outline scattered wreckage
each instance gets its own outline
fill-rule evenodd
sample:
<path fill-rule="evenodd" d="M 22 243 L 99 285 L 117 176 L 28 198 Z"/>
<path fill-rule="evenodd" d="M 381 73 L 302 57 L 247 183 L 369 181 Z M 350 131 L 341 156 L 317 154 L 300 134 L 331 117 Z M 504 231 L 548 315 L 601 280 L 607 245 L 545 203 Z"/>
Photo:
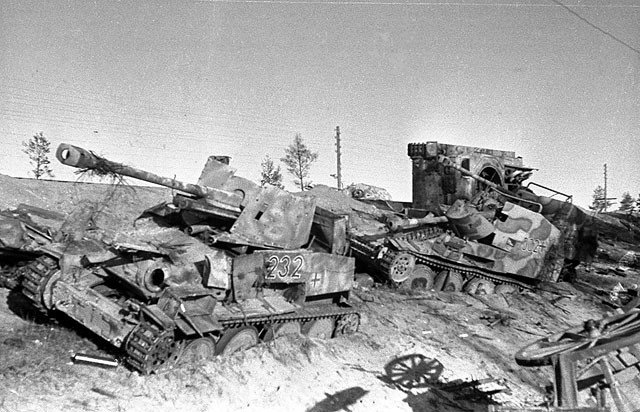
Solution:
<path fill-rule="evenodd" d="M 523 166 L 522 160 L 512 152 L 428 142 L 408 145 L 408 153 L 413 163 L 413 202 L 409 204 L 364 196 L 362 189 L 352 192 L 353 202 L 340 205 L 328 198 L 321 206 L 349 217 L 347 234 L 351 252 L 360 264 L 380 282 L 388 282 L 404 287 L 475 293 L 508 293 L 520 288 L 534 288 L 539 282 L 563 280 L 577 265 L 585 252 L 593 254 L 597 245 L 587 214 L 572 204 L 569 196 L 562 200 L 536 195 L 522 184 L 534 170 Z M 323 190 L 316 190 L 314 194 L 322 198 Z"/>
<path fill-rule="evenodd" d="M 132 228 L 112 236 L 86 236 L 80 229 L 74 239 L 58 237 L 49 239 L 38 246 L 36 258 L 22 267 L 22 292 L 38 308 L 47 313 L 63 313 L 120 350 L 128 364 L 142 373 L 150 373 L 170 367 L 183 358 L 205 358 L 218 354 L 228 354 L 283 334 L 295 332 L 325 338 L 356 332 L 361 316 L 348 302 L 354 271 L 354 258 L 345 255 L 345 246 L 331 241 L 344 225 L 343 218 L 326 213 L 318 219 L 314 200 L 293 195 L 274 187 L 262 188 L 248 180 L 234 175 L 235 170 L 213 157 L 209 158 L 198 184 L 179 182 L 107 160 L 79 147 L 61 144 L 55 155 L 63 164 L 100 174 L 132 177 L 179 190 L 172 200 L 148 209 Z"/>
<path fill-rule="evenodd" d="M 539 340 L 519 350 L 515 356 L 516 362 L 523 366 L 541 366 L 550 365 L 554 368 L 553 396 L 549 405 L 517 410 L 530 411 L 595 411 L 630 412 L 640 410 L 640 298 L 636 298 L 615 314 L 598 320 L 588 320 L 582 325 L 552 335 Z M 497 412 L 515 411 L 517 409 L 493 406 L 490 410 Z"/>
<path fill-rule="evenodd" d="M 595 236 L 590 232 L 589 216 L 566 199 L 538 196 L 522 183 L 533 173 L 511 152 L 429 142 L 409 145 L 408 153 L 413 163 L 413 203 L 392 202 L 379 188 L 355 185 L 340 195 L 349 200 L 346 206 L 325 197 L 317 190 L 294 195 L 274 187 L 263 188 L 235 174 L 224 158 L 210 157 L 197 184 L 184 183 L 110 161 L 81 148 L 62 143 L 55 154 L 63 164 L 102 175 L 127 176 L 181 191 L 170 201 L 148 209 L 131 230 L 105 236 L 105 229 L 90 228 L 91 209 L 81 209 L 78 215 L 65 220 L 51 214 L 46 225 L 36 225 L 27 215 L 12 213 L 0 215 L 0 224 L 11 229 L 2 231 L 0 249 L 20 266 L 7 284 L 11 286 L 21 277 L 22 291 L 43 313 L 62 312 L 122 351 L 128 364 L 145 374 L 169 367 L 181 358 L 231 352 L 284 333 L 299 331 L 314 336 L 329 337 L 358 330 L 359 314 L 348 302 L 356 262 L 380 281 L 406 287 L 475 293 L 508 293 L 520 288 L 534 289 L 541 281 L 556 281 L 594 249 Z M 6 233 L 20 234 L 7 239 Z"/>

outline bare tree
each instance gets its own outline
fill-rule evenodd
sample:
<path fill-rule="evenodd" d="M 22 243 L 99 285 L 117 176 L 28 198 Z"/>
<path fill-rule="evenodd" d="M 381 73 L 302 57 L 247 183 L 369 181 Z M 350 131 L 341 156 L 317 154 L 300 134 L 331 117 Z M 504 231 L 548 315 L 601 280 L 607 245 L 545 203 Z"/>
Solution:
<path fill-rule="evenodd" d="M 275 166 L 273 161 L 267 154 L 261 164 L 261 186 L 271 185 L 279 188 L 284 190 L 284 186 L 282 183 L 283 178 L 280 166 Z"/>
<path fill-rule="evenodd" d="M 295 135 L 294 142 L 285 149 L 285 157 L 281 158 L 281 160 L 286 166 L 288 172 L 295 177 L 294 183 L 303 191 L 312 183 L 308 178 L 312 163 L 318 158 L 319 154 L 316 152 L 312 152 L 304 143 L 300 134 L 299 133 Z"/>
<path fill-rule="evenodd" d="M 37 180 L 43 176 L 46 175 L 50 177 L 54 177 L 52 170 L 49 166 L 50 162 L 48 157 L 50 152 L 50 143 L 46 137 L 41 132 L 36 134 L 27 142 L 22 142 L 24 147 L 23 152 L 27 154 L 33 167 L 31 171 Z"/>

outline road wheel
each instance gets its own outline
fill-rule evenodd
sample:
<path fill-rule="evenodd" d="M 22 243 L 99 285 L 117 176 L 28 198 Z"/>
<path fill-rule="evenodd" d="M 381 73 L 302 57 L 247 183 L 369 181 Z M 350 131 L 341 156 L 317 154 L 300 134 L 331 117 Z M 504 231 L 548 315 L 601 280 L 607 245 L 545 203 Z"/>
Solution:
<path fill-rule="evenodd" d="M 216 346 L 215 351 L 217 355 L 229 355 L 256 345 L 259 341 L 257 329 L 252 326 L 243 326 L 245 327 L 234 328 L 227 330 L 220 339 L 215 346 Z"/>
<path fill-rule="evenodd" d="M 273 329 L 274 337 L 277 338 L 286 335 L 297 334 L 301 334 L 301 326 L 300 322 L 287 322 L 275 325 L 274 325 Z"/>
<path fill-rule="evenodd" d="M 484 295 L 493 294 L 495 289 L 495 283 L 490 280 L 479 278 L 477 277 L 470 280 L 465 284 L 464 289 L 465 292 L 470 294 L 477 295 Z"/>
<path fill-rule="evenodd" d="M 463 279 L 461 274 L 453 270 L 449 270 L 445 269 L 439 273 L 436 277 L 434 287 L 436 291 L 453 292 L 457 292 L 462 291 Z"/>
<path fill-rule="evenodd" d="M 518 292 L 518 288 L 516 286 L 509 284 L 500 284 L 498 285 L 497 285 L 494 291 L 497 294 L 501 294 L 505 295 L 514 293 Z"/>
<path fill-rule="evenodd" d="M 433 289 L 436 277 L 436 273 L 432 269 L 427 266 L 422 264 L 417 264 L 408 279 L 401 284 L 399 288 L 406 290 L 429 290 Z"/>
<path fill-rule="evenodd" d="M 328 339 L 334 336 L 333 335 L 335 321 L 331 318 L 323 318 L 310 321 L 303 325 L 302 329 L 302 333 L 310 337 Z"/>
<path fill-rule="evenodd" d="M 183 350 L 180 358 L 180 362 L 190 364 L 195 364 L 210 360 L 215 356 L 216 348 L 214 340 L 209 337 L 202 337 L 187 342 Z"/>

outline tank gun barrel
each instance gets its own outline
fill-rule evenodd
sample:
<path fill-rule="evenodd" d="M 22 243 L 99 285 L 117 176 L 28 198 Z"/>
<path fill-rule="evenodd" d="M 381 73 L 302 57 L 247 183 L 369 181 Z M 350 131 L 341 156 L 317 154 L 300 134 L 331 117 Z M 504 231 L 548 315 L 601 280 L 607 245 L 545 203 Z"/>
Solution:
<path fill-rule="evenodd" d="M 452 167 L 463 174 L 472 178 L 490 187 L 502 195 L 511 199 L 517 203 L 522 205 L 526 204 L 530 206 L 524 206 L 539 213 L 542 209 L 542 205 L 538 202 L 526 199 L 516 196 L 500 186 L 470 171 L 455 163 L 445 156 L 443 155 L 438 155 L 438 160 L 441 164 Z"/>
<path fill-rule="evenodd" d="M 498 185 L 482 177 L 477 174 L 470 171 L 455 163 L 445 156 L 443 155 L 438 155 L 438 161 L 443 165 L 452 167 L 465 175 L 469 176 L 478 181 L 496 190 L 503 191 L 503 189 Z"/>
<path fill-rule="evenodd" d="M 228 205 L 237 206 L 241 203 L 242 197 L 235 193 L 209 187 L 187 183 L 173 179 L 157 175 L 152 173 L 105 159 L 85 149 L 68 144 L 63 143 L 58 146 L 56 153 L 57 159 L 63 164 L 81 169 L 93 170 L 107 174 L 114 174 L 126 176 L 160 185 L 194 195 L 198 197 L 212 199 L 224 203 Z"/>
<path fill-rule="evenodd" d="M 404 229 L 408 229 L 417 227 L 425 225 L 432 225 L 441 223 L 445 223 L 449 220 L 444 216 L 437 216 L 429 215 L 422 218 L 411 218 L 405 219 L 398 217 L 387 220 L 386 224 L 390 231 L 395 232 Z"/>

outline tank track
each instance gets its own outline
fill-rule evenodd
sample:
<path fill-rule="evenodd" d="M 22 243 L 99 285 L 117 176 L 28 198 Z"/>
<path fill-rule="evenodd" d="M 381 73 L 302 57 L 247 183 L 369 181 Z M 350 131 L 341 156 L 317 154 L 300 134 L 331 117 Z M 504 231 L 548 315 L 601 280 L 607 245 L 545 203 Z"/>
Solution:
<path fill-rule="evenodd" d="M 354 237 L 350 239 L 350 245 L 352 253 L 357 257 L 371 259 L 370 263 L 377 269 L 385 280 L 391 280 L 392 263 L 399 252 L 383 247 L 378 241 L 385 239 L 397 239 L 407 241 L 418 241 L 427 240 L 441 235 L 444 231 L 441 227 L 433 226 L 418 230 L 390 235 L 388 234 L 374 236 L 360 237 Z"/>
<path fill-rule="evenodd" d="M 28 298 L 34 307 L 46 315 L 48 311 L 43 302 L 43 296 L 44 288 L 47 282 L 58 269 L 58 265 L 57 261 L 50 257 L 46 256 L 40 256 L 32 262 L 20 268 L 20 276 L 22 279 L 22 294 Z"/>
<path fill-rule="evenodd" d="M 143 321 L 135 327 L 125 342 L 126 363 L 143 374 L 148 374 L 165 370 L 171 368 L 178 360 L 182 349 L 181 344 L 176 341 L 173 329 L 164 329 L 150 322 Z M 224 320 L 218 322 L 224 327 L 223 331 L 240 326 L 262 326 L 268 324 L 274 324 L 298 321 L 303 322 L 326 318 L 333 318 L 337 320 L 345 316 L 354 314 L 359 316 L 358 312 L 350 307 L 336 307 L 329 310 L 325 307 L 317 307 L 305 308 L 295 313 L 280 315 L 260 316 L 242 319 Z"/>
<path fill-rule="evenodd" d="M 20 284 L 20 276 L 18 271 L 19 269 L 12 268 L 11 266 L 7 265 L 6 266 L 0 265 L 0 287 L 8 289 L 13 289 Z"/>
<path fill-rule="evenodd" d="M 306 322 L 319 319 L 328 318 L 333 318 L 337 319 L 343 316 L 353 314 L 359 315 L 356 309 L 349 307 L 335 307 L 328 310 L 326 307 L 319 306 L 316 308 L 312 307 L 303 309 L 297 312 L 289 314 L 279 315 L 262 316 L 243 319 L 224 320 L 218 321 L 223 325 L 225 329 L 248 325 L 253 326 L 261 326 L 267 324 L 292 322 L 295 321 Z"/>
<path fill-rule="evenodd" d="M 400 253 L 408 253 L 412 255 L 416 258 L 416 264 L 421 264 L 425 265 L 433 270 L 437 273 L 443 270 L 452 270 L 461 274 L 465 280 L 474 277 L 480 278 L 494 282 L 498 284 L 509 284 L 518 287 L 528 289 L 535 289 L 534 285 L 524 282 L 519 281 L 503 274 L 440 259 L 436 257 L 427 256 L 413 251 L 398 251 L 387 248 L 380 253 L 380 246 L 372 244 L 369 238 L 351 238 L 351 247 L 356 256 L 365 256 L 369 258 L 373 261 L 380 258 L 376 266 L 386 279 L 390 279 L 390 271 L 391 265 L 395 258 Z M 387 237 L 406 241 L 431 239 L 440 235 L 445 231 L 438 227 L 431 227 L 420 231 L 396 234 Z"/>
<path fill-rule="evenodd" d="M 423 255 L 413 252 L 408 252 L 416 257 L 416 263 L 426 265 L 437 273 L 443 270 L 452 270 L 461 274 L 465 280 L 476 277 L 491 281 L 497 284 L 507 284 L 526 289 L 535 289 L 534 285 L 519 281 L 504 275 L 484 270 L 477 268 L 451 262 L 446 262 L 433 257 Z"/>

